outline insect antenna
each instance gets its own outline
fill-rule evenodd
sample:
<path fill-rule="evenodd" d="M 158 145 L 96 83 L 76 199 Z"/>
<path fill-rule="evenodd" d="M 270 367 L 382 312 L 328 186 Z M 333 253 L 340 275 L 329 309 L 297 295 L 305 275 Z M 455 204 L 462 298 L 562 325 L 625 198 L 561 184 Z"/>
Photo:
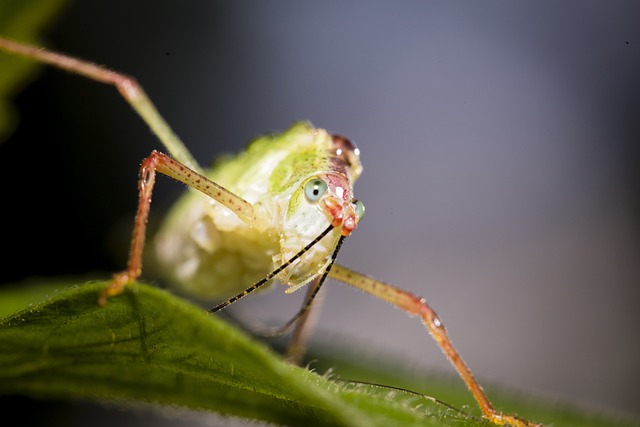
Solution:
<path fill-rule="evenodd" d="M 313 303 L 314 299 L 318 294 L 321 287 L 328 275 L 337 257 L 339 251 L 346 236 L 341 236 L 331 257 L 330 263 L 327 266 L 318 283 L 314 288 L 312 293 L 308 295 L 303 305 L 297 313 L 288 321 L 284 325 L 259 333 L 266 338 L 274 338 L 284 334 L 309 310 Z"/>
<path fill-rule="evenodd" d="M 338 378 L 331 378 L 331 382 L 340 383 L 346 385 L 361 385 L 382 390 L 396 391 L 428 400 L 443 406 L 450 410 L 459 414 L 465 417 L 470 417 L 479 420 L 481 419 L 473 414 L 468 414 L 462 410 L 452 405 L 432 396 L 431 396 L 401 387 L 378 384 L 373 382 Z"/>
<path fill-rule="evenodd" d="M 331 224 L 319 235 L 292 257 L 285 262 L 279 267 L 275 269 L 259 281 L 255 283 L 243 291 L 235 295 L 209 310 L 209 313 L 214 313 L 230 305 L 254 291 L 266 284 L 279 273 L 288 267 L 295 261 L 302 256 L 323 238 L 334 229 L 334 225 Z M 328 274 L 329 268 L 327 268 L 324 275 Z M 337 247 L 338 249 L 342 240 L 341 238 Z M 332 264 L 335 257 L 332 257 Z"/>

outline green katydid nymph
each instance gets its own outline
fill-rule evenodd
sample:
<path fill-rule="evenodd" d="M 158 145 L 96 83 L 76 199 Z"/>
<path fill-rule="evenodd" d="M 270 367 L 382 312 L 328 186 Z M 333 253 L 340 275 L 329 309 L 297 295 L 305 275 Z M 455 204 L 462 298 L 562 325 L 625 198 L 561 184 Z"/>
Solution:
<path fill-rule="evenodd" d="M 155 151 L 142 162 L 139 178 L 139 200 L 127 270 L 115 275 L 98 300 L 103 305 L 141 275 L 147 222 L 155 179 L 158 172 L 183 183 L 195 190 L 187 192 L 168 215 L 155 240 L 154 250 L 169 279 L 183 290 L 200 297 L 215 298 L 222 302 L 210 311 L 214 313 L 275 280 L 287 285 L 287 294 L 308 284 L 310 290 L 303 306 L 287 326 L 298 320 L 298 331 L 325 278 L 329 277 L 352 286 L 387 302 L 413 316 L 418 316 L 464 381 L 477 402 L 485 418 L 498 425 L 532 426 L 536 424 L 496 410 L 453 345 L 440 319 L 424 299 L 394 286 L 358 273 L 335 262 L 341 244 L 357 227 L 364 214 L 364 205 L 353 195 L 353 185 L 362 171 L 358 149 L 349 139 L 312 126 L 306 122 L 296 123 L 283 133 L 259 138 L 238 156 L 220 161 L 210 169 L 202 169 L 164 120 L 136 81 L 128 76 L 82 60 L 0 37 L 0 50 L 30 58 L 114 86 L 139 114 L 159 139 L 170 155 Z M 301 344 L 292 345 L 294 357 L 299 357 Z"/>

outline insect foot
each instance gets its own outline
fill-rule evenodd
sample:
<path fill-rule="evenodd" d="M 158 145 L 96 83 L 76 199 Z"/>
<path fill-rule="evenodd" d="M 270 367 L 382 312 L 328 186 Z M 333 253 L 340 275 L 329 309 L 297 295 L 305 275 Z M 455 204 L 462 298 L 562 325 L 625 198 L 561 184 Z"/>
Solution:
<path fill-rule="evenodd" d="M 485 415 L 485 418 L 489 419 L 493 423 L 497 425 L 506 425 L 514 427 L 544 427 L 542 424 L 534 423 L 518 417 L 514 415 L 509 415 L 497 412 L 494 412 L 488 415 Z"/>
<path fill-rule="evenodd" d="M 124 290 L 125 286 L 132 281 L 128 272 L 121 272 L 113 275 L 112 279 L 102 292 L 98 298 L 98 302 L 101 306 L 105 306 L 109 297 L 112 297 L 121 294 Z"/>

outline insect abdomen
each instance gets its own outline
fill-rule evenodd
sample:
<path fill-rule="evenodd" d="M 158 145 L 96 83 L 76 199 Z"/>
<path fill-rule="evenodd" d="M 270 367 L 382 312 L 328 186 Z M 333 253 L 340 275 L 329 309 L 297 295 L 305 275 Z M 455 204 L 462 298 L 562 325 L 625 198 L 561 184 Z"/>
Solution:
<path fill-rule="evenodd" d="M 272 256 L 278 243 L 269 238 L 269 233 L 261 233 L 238 220 L 235 216 L 227 218 L 227 209 L 223 206 L 214 204 L 207 196 L 194 192 L 189 192 L 172 211 L 155 239 L 155 256 L 165 277 L 167 277 L 172 285 L 188 294 L 205 299 L 218 300 L 225 299 L 264 277 L 273 268 Z M 216 221 L 216 215 L 226 220 L 221 228 Z"/>

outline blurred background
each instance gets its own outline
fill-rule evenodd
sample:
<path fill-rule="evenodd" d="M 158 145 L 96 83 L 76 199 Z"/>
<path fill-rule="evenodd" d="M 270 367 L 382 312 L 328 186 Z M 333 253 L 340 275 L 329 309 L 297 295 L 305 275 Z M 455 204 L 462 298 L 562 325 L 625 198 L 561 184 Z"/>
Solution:
<path fill-rule="evenodd" d="M 219 154 L 239 152 L 252 137 L 288 127 L 293 121 L 309 119 L 317 126 L 350 136 L 360 147 L 365 170 L 354 191 L 367 207 L 366 219 L 343 247 L 339 262 L 423 296 L 438 311 L 459 350 L 479 379 L 538 394 L 640 416 L 640 310 L 640 144 L 640 4 L 634 1 L 498 2 L 344 2 L 154 1 L 72 2 L 41 43 L 136 76 L 198 160 L 206 165 Z M 114 271 L 123 268 L 137 200 L 136 178 L 139 162 L 160 145 L 114 89 L 47 68 L 17 100 L 22 120 L 13 137 L 0 146 L 0 178 L 3 202 L 0 211 L 0 231 L 4 248 L 0 278 L 6 284 L 29 277 Z M 317 336 L 344 338 L 380 352 L 398 355 L 410 365 L 450 372 L 449 364 L 418 321 L 348 287 L 330 282 L 317 326 Z M 297 311 L 302 294 L 289 296 L 280 290 L 241 302 L 235 312 L 279 325 Z M 161 178 L 156 188 L 153 212 L 157 221 L 180 193 L 181 186 Z"/>

